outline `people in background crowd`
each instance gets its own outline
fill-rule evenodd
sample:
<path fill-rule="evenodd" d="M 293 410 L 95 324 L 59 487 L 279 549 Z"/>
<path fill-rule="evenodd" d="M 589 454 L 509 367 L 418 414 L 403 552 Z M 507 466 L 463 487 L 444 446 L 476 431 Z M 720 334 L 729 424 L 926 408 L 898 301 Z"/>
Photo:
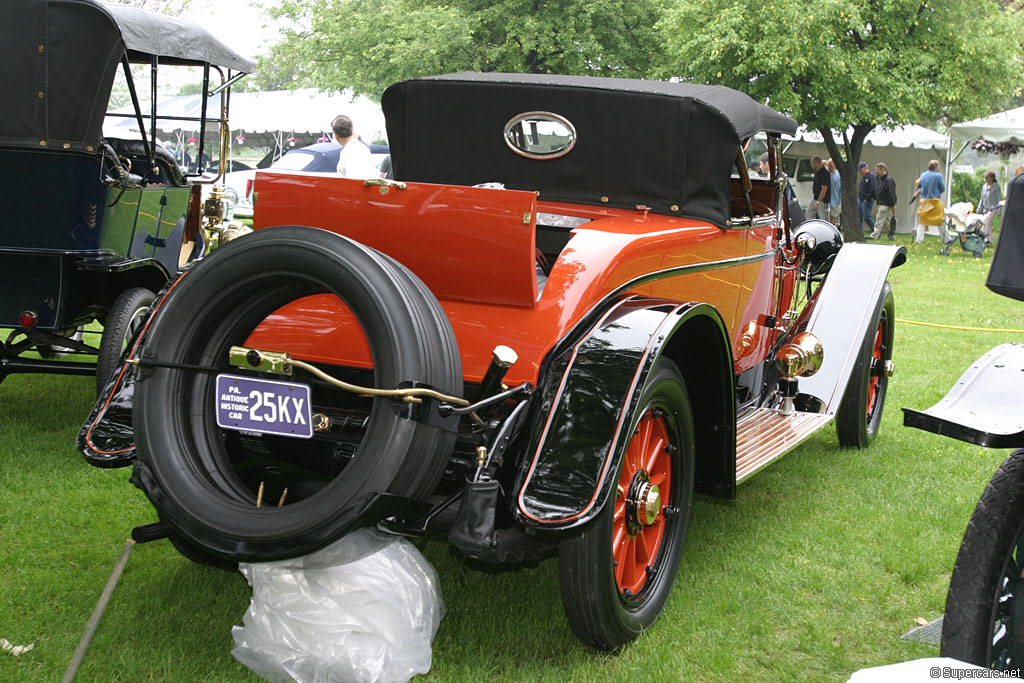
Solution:
<path fill-rule="evenodd" d="M 830 220 L 829 213 L 829 207 L 831 187 L 831 176 L 819 156 L 811 156 L 810 164 L 814 172 L 812 188 L 813 196 L 807 210 L 807 218 L 811 219 L 816 218 L 824 220 Z"/>
<path fill-rule="evenodd" d="M 343 146 L 339 156 L 337 171 L 342 177 L 360 179 L 376 178 L 380 175 L 373 162 L 369 146 L 356 136 L 352 120 L 347 115 L 339 115 L 332 122 L 332 129 L 335 140 Z"/>
<path fill-rule="evenodd" d="M 915 239 L 916 244 L 923 242 L 927 226 L 931 225 L 939 228 L 940 236 L 944 244 L 950 241 L 945 225 L 944 206 L 940 196 L 945 190 L 945 185 L 942 175 L 938 172 L 940 161 L 933 159 L 928 163 L 928 169 L 919 177 L 914 198 L 920 197 L 917 209 L 917 223 Z"/>
<path fill-rule="evenodd" d="M 841 212 L 841 178 L 839 173 L 833 160 L 830 158 L 825 161 L 825 165 L 830 174 L 830 196 L 829 207 L 830 219 L 833 224 L 837 223 Z"/>
<path fill-rule="evenodd" d="M 875 222 L 875 227 L 868 239 L 877 240 L 883 231 L 887 231 L 887 239 L 891 240 L 895 232 L 895 213 L 894 208 L 897 202 L 897 194 L 895 180 L 888 174 L 887 167 L 884 163 L 880 162 L 875 164 L 876 186 L 875 199 L 877 203 L 877 212 L 874 218 Z"/>
<path fill-rule="evenodd" d="M 873 205 L 876 192 L 876 176 L 869 168 L 867 163 L 862 161 L 857 168 L 861 178 L 858 185 L 858 203 L 859 227 L 863 232 L 865 224 L 872 235 L 875 229 L 875 222 L 872 216 Z"/>
<path fill-rule="evenodd" d="M 993 235 L 992 230 L 993 219 L 997 214 L 1002 198 L 1001 188 L 996 181 L 996 174 L 989 170 L 984 177 L 985 183 L 982 188 L 976 212 L 983 215 L 982 227 L 987 243 L 991 244 Z"/>

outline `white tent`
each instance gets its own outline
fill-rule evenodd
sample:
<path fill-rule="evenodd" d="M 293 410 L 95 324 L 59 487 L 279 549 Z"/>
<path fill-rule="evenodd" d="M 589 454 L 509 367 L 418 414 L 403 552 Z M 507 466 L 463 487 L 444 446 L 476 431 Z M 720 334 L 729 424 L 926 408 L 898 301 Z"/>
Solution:
<path fill-rule="evenodd" d="M 380 105 L 363 96 L 355 96 L 350 92 L 332 95 L 313 89 L 233 93 L 230 98 L 229 119 L 233 141 L 243 135 L 248 145 L 283 148 L 290 137 L 298 138 L 297 146 L 310 145 L 322 136 L 331 136 L 330 124 L 337 115 L 346 114 L 352 118 L 358 135 L 368 142 L 386 138 L 386 127 Z M 164 97 L 157 100 L 160 115 L 200 117 L 202 98 L 198 95 Z M 198 131 L 198 123 L 171 119 L 157 119 L 158 137 L 174 140 L 178 144 Z M 138 125 L 135 118 L 107 117 L 103 133 L 108 137 L 138 137 Z M 219 95 L 208 99 L 208 116 L 219 111 Z M 216 128 L 208 124 L 207 145 L 213 140 Z M 143 111 L 148 113 L 148 104 L 143 104 Z"/>
<path fill-rule="evenodd" d="M 931 159 L 945 159 L 948 142 L 947 136 L 914 124 L 889 129 L 876 128 L 869 133 L 862 149 L 861 158 L 873 171 L 875 163 L 884 162 L 897 187 L 898 200 L 895 209 L 898 232 L 911 232 L 916 224 L 915 205 L 907 204 L 915 190 L 916 180 L 926 168 Z M 806 207 L 812 196 L 812 175 L 808 160 L 813 154 L 825 158 L 830 156 L 820 132 L 801 127 L 795 137 L 783 136 L 784 158 L 797 160 L 787 171 L 796 190 L 801 206 Z M 841 140 L 837 138 L 837 144 L 842 145 Z"/>
<path fill-rule="evenodd" d="M 958 140 L 966 139 L 970 140 L 981 138 L 993 142 L 1006 142 L 1024 145 L 1024 107 L 1020 107 L 981 118 L 956 124 L 950 127 L 950 136 Z"/>

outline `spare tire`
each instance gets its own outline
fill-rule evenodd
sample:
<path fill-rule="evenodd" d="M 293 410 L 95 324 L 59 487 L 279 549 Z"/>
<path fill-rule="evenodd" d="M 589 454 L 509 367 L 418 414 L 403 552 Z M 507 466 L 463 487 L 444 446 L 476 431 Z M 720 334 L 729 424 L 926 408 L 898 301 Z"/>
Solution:
<path fill-rule="evenodd" d="M 181 537 L 218 556 L 240 561 L 264 561 L 304 555 L 337 539 L 352 527 L 355 513 L 379 492 L 423 500 L 433 492 L 445 468 L 456 434 L 412 419 L 387 398 L 366 399 L 358 444 L 339 456 L 343 446 L 319 436 L 309 440 L 241 433 L 217 427 L 215 409 L 215 374 L 166 365 L 210 366 L 236 374 L 227 364 L 227 348 L 242 344 L 265 318 L 288 303 L 310 295 L 325 293 L 336 295 L 360 322 L 372 355 L 374 387 L 390 389 L 413 382 L 459 397 L 462 391 L 461 362 L 451 325 L 436 299 L 416 276 L 391 258 L 335 233 L 307 227 L 283 226 L 261 230 L 227 244 L 194 265 L 152 321 L 141 356 L 157 365 L 141 371 L 135 390 L 133 421 L 137 450 L 134 480 L 147 494 L 161 516 Z M 289 468 L 317 448 L 316 456 L 332 462 L 321 482 L 293 481 L 286 503 L 278 507 L 278 493 L 267 492 L 265 505 L 257 507 L 256 480 L 239 463 L 257 461 L 263 468 L 257 477 L 273 479 Z M 312 381 L 314 404 L 326 405 L 352 396 Z M 305 383 L 309 375 L 292 379 Z"/>

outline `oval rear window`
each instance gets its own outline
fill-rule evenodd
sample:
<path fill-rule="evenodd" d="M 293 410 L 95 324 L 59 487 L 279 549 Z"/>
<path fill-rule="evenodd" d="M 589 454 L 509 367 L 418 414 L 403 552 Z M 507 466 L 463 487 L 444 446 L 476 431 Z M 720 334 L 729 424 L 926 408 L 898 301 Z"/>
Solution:
<path fill-rule="evenodd" d="M 504 139 L 509 148 L 519 155 L 532 159 L 544 160 L 558 158 L 570 152 L 576 143 L 576 132 L 573 124 L 563 117 L 552 113 L 535 111 L 520 114 L 512 118 L 504 127 Z"/>

